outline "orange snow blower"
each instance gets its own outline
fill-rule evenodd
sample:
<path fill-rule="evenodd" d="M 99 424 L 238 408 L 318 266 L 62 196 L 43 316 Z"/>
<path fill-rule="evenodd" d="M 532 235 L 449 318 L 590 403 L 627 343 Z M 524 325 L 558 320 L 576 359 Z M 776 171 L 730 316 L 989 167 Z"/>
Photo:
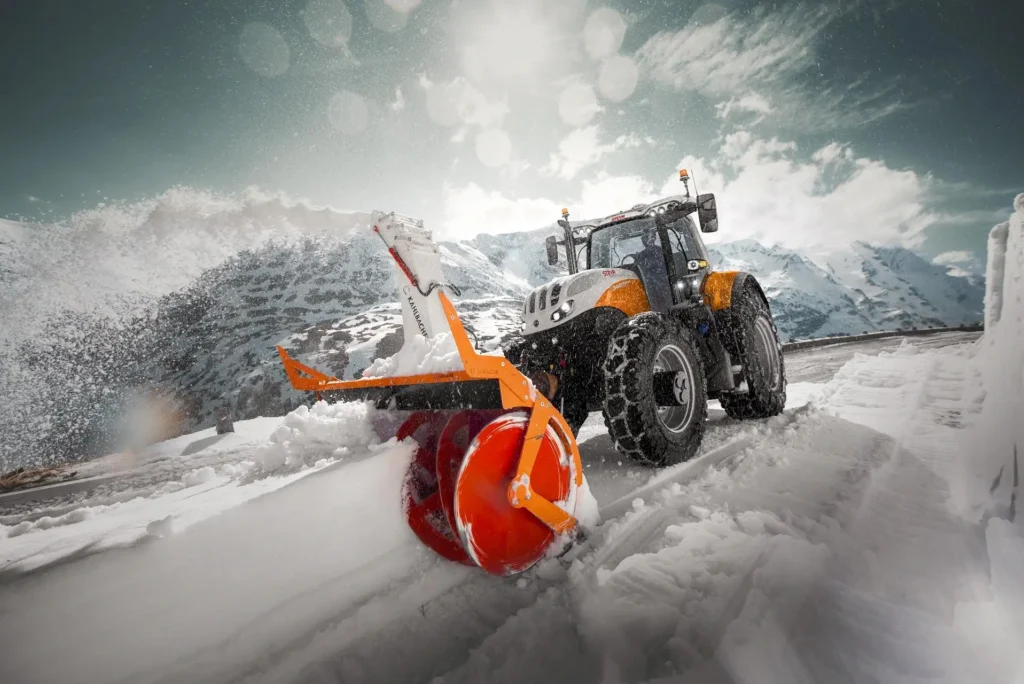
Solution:
<path fill-rule="evenodd" d="M 398 439 L 414 438 L 418 447 L 406 473 L 401 498 L 407 521 L 420 540 L 448 560 L 481 567 L 494 575 L 509 576 L 526 570 L 550 552 L 559 550 L 579 533 L 575 512 L 584 481 L 577 442 L 562 415 L 506 357 L 476 352 L 450 300 L 444 293 L 439 250 L 422 222 L 390 213 L 373 212 L 374 231 L 382 237 L 395 262 L 402 302 L 405 343 L 401 355 L 417 335 L 436 341 L 450 333 L 463 369 L 347 380 L 330 377 L 295 360 L 282 347 L 277 348 L 293 388 L 316 393 L 318 398 L 347 401 L 371 400 L 379 407 L 412 412 L 395 434 Z"/>

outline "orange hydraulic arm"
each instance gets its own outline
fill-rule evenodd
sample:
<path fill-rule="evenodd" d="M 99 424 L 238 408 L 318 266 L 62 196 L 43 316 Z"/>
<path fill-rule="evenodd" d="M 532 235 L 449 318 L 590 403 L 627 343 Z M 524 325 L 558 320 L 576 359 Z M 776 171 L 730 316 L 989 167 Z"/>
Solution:
<path fill-rule="evenodd" d="M 474 380 L 495 380 L 499 384 L 502 409 L 526 408 L 531 413 L 515 476 L 508 490 L 509 503 L 516 508 L 524 508 L 558 534 L 567 534 L 576 527 L 576 518 L 532 490 L 529 483 L 542 438 L 549 423 L 553 423 L 575 465 L 575 486 L 583 486 L 583 473 L 578 446 L 567 423 L 547 398 L 535 390 L 531 382 L 503 356 L 480 355 L 476 352 L 452 304 L 445 294 L 438 289 L 439 297 L 464 368 L 460 371 L 403 376 L 342 380 L 326 375 L 295 360 L 281 346 L 277 348 L 289 380 L 296 390 L 316 392 L 318 397 L 325 392 L 406 386 L 422 384 L 456 383 Z"/>

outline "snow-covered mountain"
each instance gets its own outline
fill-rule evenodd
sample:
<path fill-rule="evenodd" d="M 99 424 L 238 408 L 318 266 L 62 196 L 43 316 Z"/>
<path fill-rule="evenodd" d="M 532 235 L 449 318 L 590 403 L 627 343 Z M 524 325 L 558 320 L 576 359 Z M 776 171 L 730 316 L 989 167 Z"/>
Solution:
<path fill-rule="evenodd" d="M 122 447 L 125 408 L 157 399 L 177 406 L 172 432 L 211 425 L 217 408 L 229 407 L 237 418 L 282 414 L 308 399 L 289 388 L 274 348 L 279 343 L 303 360 L 340 377 L 356 377 L 374 358 L 390 354 L 401 346 L 400 314 L 390 259 L 378 238 L 367 229 L 368 216 L 276 204 L 267 219 L 267 202 L 204 217 L 204 231 L 215 235 L 224 222 L 278 221 L 280 213 L 295 227 L 316 219 L 317 231 L 300 231 L 288 241 L 268 240 L 200 272 L 188 286 L 163 295 L 133 319 L 113 322 L 102 314 L 57 309 L 41 328 L 0 355 L 0 384 L 11 390 L 2 426 L 8 441 L 0 465 L 61 461 Z M 955 277 L 904 249 L 855 243 L 848 251 L 812 259 L 792 251 L 747 240 L 716 245 L 712 251 L 717 268 L 751 271 L 764 283 L 783 338 L 792 339 L 885 329 L 935 326 L 973 322 L 981 319 L 983 288 L 978 279 Z M 553 231 L 547 228 L 522 233 L 478 236 L 470 241 L 441 243 L 446 275 L 463 291 L 456 305 L 483 348 L 494 348 L 518 329 L 521 299 L 531 289 L 562 271 L 546 263 L 543 239 Z M 8 292 L 29 292 L 24 275 L 41 269 L 18 267 L 27 251 L 19 224 L 6 225 L 1 274 L 14 285 Z M 171 212 L 158 206 L 141 226 L 149 232 Z M 48 296 L 56 301 L 68 297 L 76 282 L 60 282 Z M 12 297 L 3 302 L 5 317 L 28 302 Z M 83 273 L 83 282 L 105 283 L 112 279 Z M 43 270 L 57 276 L 56 262 Z"/>
<path fill-rule="evenodd" d="M 808 257 L 779 246 L 765 247 L 752 239 L 716 245 L 710 250 L 717 269 L 747 271 L 757 276 L 771 301 L 781 334 L 787 339 L 807 338 L 875 331 L 970 324 L 980 321 L 984 291 L 983 280 L 976 276 L 963 277 L 951 276 L 946 268 L 928 262 L 912 251 L 898 247 L 879 247 L 856 241 L 845 250 L 821 256 Z"/>

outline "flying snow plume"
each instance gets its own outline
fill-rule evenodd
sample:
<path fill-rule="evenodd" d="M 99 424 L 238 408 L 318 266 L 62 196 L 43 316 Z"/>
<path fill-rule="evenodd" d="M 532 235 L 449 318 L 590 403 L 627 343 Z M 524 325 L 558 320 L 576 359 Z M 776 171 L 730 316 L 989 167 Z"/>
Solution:
<path fill-rule="evenodd" d="M 122 433 L 123 417 L 138 401 L 132 388 L 146 384 L 140 368 L 144 366 L 145 334 L 158 298 L 188 287 L 199 275 L 243 251 L 274 243 L 331 239 L 347 235 L 369 216 L 340 213 L 255 189 L 235 198 L 179 187 L 149 200 L 136 203 L 101 205 L 54 224 L 0 223 L 0 271 L 4 280 L 0 293 L 0 394 L 6 398 L 0 407 L 0 472 L 21 465 L 53 463 L 81 456 L 89 438 L 81 416 L 88 415 Z M 49 437 L 60 438 L 49 448 L 41 444 Z"/>

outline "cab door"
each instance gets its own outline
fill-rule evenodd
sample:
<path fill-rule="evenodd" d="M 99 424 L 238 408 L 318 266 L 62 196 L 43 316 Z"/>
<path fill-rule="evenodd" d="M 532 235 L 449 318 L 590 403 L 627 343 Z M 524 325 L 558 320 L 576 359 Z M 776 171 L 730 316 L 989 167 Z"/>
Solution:
<path fill-rule="evenodd" d="M 692 216 L 688 215 L 666 225 L 667 248 L 669 252 L 670 276 L 672 283 L 673 302 L 677 305 L 685 303 L 697 295 L 704 278 L 711 270 L 709 257 Z"/>

